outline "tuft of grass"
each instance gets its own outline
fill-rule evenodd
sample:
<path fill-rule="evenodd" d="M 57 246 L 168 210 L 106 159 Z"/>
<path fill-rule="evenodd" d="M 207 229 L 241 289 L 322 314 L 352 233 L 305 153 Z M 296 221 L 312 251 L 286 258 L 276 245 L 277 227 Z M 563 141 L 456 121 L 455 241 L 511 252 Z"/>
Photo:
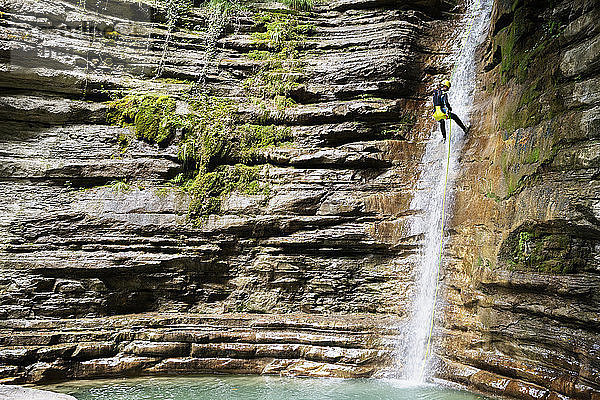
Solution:
<path fill-rule="evenodd" d="M 118 194 L 122 194 L 130 192 L 132 189 L 131 185 L 129 185 L 126 181 L 122 181 L 116 180 L 117 181 L 112 181 L 105 185 L 105 187 L 107 187 L 111 189 L 114 193 Z"/>
<path fill-rule="evenodd" d="M 302 11 L 310 11 L 314 8 L 315 2 L 314 0 L 280 0 L 282 3 L 286 5 L 295 10 Z"/>

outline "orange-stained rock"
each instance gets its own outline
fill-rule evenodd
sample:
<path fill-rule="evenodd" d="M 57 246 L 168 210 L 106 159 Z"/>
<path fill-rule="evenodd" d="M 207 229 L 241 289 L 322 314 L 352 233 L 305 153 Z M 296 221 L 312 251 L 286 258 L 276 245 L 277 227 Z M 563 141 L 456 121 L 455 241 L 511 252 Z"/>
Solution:
<path fill-rule="evenodd" d="M 470 383 L 480 388 L 523 399 L 589 399 L 600 394 L 600 313 L 600 272 L 597 254 L 600 244 L 598 202 L 600 191 L 598 172 L 600 168 L 598 70 L 594 66 L 598 57 L 592 47 L 599 35 L 597 6 L 585 1 L 561 1 L 543 4 L 527 0 L 516 3 L 495 1 L 490 32 L 478 50 L 477 87 L 471 120 L 473 127 L 463 149 L 461 170 L 457 179 L 455 200 L 444 269 L 445 299 L 443 325 L 446 329 L 440 350 L 447 365 L 472 366 L 481 371 L 471 375 L 467 367 L 445 367 L 442 375 L 447 379 Z M 560 27 L 552 36 L 542 29 L 555 21 Z M 576 79 L 571 76 L 578 70 L 587 71 Z"/>

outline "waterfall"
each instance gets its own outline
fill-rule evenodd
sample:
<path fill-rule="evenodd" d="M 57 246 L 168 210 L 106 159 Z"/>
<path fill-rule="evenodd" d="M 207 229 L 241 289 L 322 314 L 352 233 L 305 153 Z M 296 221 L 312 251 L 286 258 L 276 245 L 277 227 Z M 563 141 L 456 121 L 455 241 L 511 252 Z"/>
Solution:
<path fill-rule="evenodd" d="M 420 211 L 410 227 L 411 235 L 423 235 L 424 239 L 418 264 L 413 309 L 410 321 L 404 331 L 402 347 L 399 351 L 403 368 L 402 379 L 413 382 L 423 382 L 432 368 L 430 354 L 426 356 L 427 344 L 433 322 L 432 318 L 436 301 L 436 289 L 440 259 L 440 244 L 443 239 L 442 217 L 448 222 L 452 201 L 452 189 L 459 167 L 458 159 L 463 144 L 464 134 L 457 124 L 453 122 L 450 143 L 450 156 L 447 155 L 448 144 L 443 142 L 437 124 L 427 145 L 422 161 L 422 171 L 410 209 Z M 489 24 L 493 0 L 470 0 L 462 25 L 467 36 L 461 34 L 455 47 L 454 58 L 455 71 L 452 77 L 452 87 L 448 94 L 454 112 L 462 119 L 466 126 L 470 126 L 469 115 L 473 100 L 475 84 L 475 51 L 487 31 Z M 446 178 L 446 168 L 448 168 L 448 176 L 445 207 L 445 215 L 442 208 Z"/>

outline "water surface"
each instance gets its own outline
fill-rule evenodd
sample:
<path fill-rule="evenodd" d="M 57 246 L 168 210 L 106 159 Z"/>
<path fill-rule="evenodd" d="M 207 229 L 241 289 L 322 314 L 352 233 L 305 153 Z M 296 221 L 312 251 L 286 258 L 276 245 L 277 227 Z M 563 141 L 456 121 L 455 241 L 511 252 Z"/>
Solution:
<path fill-rule="evenodd" d="M 53 391 L 72 395 L 80 400 L 234 400 L 413 400 L 465 400 L 488 399 L 481 395 L 434 385 L 426 385 L 412 386 L 400 381 L 367 379 L 314 379 L 253 376 L 224 376 L 215 376 L 164 378 L 142 378 L 117 380 L 77 381 L 56 385 L 47 388 Z"/>

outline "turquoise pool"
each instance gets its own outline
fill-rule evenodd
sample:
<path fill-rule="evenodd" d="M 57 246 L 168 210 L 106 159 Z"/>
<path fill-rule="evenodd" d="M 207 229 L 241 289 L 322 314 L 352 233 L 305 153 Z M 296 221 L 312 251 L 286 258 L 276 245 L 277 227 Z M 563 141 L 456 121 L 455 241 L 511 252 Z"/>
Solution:
<path fill-rule="evenodd" d="M 411 400 L 463 400 L 488 399 L 484 396 L 437 385 L 416 386 L 393 380 L 357 379 L 350 380 L 336 379 L 311 379 L 256 376 L 217 376 L 162 378 L 152 377 L 116 380 L 78 381 L 49 386 L 49 390 L 72 395 L 79 400 L 232 400 Z"/>

